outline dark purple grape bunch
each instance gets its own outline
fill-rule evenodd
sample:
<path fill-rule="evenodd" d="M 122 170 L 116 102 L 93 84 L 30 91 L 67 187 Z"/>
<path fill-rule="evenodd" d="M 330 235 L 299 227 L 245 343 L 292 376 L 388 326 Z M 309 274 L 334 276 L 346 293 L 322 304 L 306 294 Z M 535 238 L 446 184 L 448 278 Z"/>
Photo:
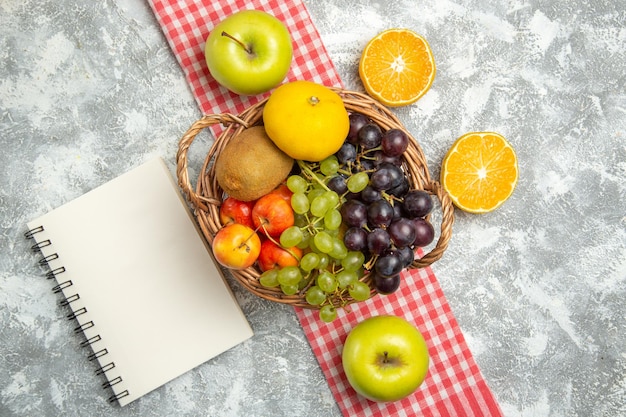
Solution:
<path fill-rule="evenodd" d="M 331 179 L 328 185 L 347 198 L 341 209 L 342 219 L 347 228 L 344 237 L 344 243 L 347 249 L 353 251 L 362 251 L 366 256 L 365 266 L 371 275 L 374 288 L 381 294 L 390 294 L 397 290 L 401 284 L 400 273 L 414 262 L 416 249 L 428 245 L 433 242 L 435 235 L 434 228 L 427 218 L 433 208 L 433 200 L 428 192 L 421 190 L 411 190 L 409 182 L 402 167 L 404 153 L 408 147 L 409 138 L 405 132 L 395 128 L 384 131 L 363 114 L 353 112 L 350 116 L 350 129 L 346 140 L 336 156 L 342 168 L 343 174 Z M 345 186 L 349 176 L 359 172 L 368 172 L 369 182 L 360 192 L 349 192 Z"/>

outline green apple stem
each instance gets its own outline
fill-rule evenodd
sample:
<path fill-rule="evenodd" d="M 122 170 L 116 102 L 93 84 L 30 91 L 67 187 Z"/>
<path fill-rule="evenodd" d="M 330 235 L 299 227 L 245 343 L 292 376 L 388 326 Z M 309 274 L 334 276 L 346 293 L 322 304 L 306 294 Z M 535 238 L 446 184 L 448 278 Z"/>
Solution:
<path fill-rule="evenodd" d="M 227 37 L 232 40 L 239 44 L 249 55 L 252 55 L 253 53 L 252 49 L 241 41 L 228 33 L 224 31 L 222 31 L 221 35 Z"/>
<path fill-rule="evenodd" d="M 388 354 L 388 352 L 386 351 L 383 352 L 384 357 L 382 362 L 384 363 L 382 364 L 386 364 L 389 363 Z"/>

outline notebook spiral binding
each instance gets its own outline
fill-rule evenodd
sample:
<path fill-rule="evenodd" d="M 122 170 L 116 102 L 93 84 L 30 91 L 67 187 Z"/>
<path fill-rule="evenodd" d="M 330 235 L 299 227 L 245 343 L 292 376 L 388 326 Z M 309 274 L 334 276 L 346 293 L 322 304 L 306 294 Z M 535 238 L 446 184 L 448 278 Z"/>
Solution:
<path fill-rule="evenodd" d="M 51 289 L 55 293 L 63 293 L 65 289 L 70 288 L 73 284 L 71 279 L 62 281 L 59 276 L 67 271 L 64 265 L 48 271 L 45 275 L 47 279 L 56 279 L 58 284 Z M 108 378 L 107 373 L 116 367 L 113 361 L 101 366 L 95 371 L 96 375 L 102 375 L 108 380 L 101 385 L 103 389 L 108 389 L 124 381 L 120 375 L 113 378 Z M 61 306 L 69 306 L 73 311 L 65 316 L 69 320 L 73 320 L 82 315 L 88 313 L 87 308 L 83 307 L 77 309 L 71 308 L 71 304 L 80 299 L 80 295 L 76 293 L 67 296 L 58 304 Z M 97 334 L 80 343 L 80 347 L 91 347 L 92 352 L 88 357 L 89 361 L 100 360 L 100 358 L 108 354 L 108 350 L 104 348 L 97 351 L 93 348 L 93 344 L 102 340 L 101 336 Z M 54 245 L 50 239 L 45 239 L 31 246 L 31 250 L 36 253 L 42 253 L 42 249 Z M 50 266 L 51 261 L 59 259 L 57 252 L 43 257 L 39 260 L 39 264 L 43 266 Z M 95 327 L 94 322 L 90 320 L 81 324 L 74 329 L 74 333 L 83 333 L 88 329 Z M 43 226 L 39 226 L 24 233 L 25 239 L 34 239 L 35 235 L 45 230 Z M 128 390 L 124 390 L 109 397 L 108 401 L 112 403 L 131 394 Z"/>

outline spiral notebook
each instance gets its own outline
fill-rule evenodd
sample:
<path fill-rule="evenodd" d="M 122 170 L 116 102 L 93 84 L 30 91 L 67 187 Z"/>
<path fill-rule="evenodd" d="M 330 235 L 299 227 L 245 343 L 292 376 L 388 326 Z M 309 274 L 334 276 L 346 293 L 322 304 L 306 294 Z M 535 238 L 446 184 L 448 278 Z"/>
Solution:
<path fill-rule="evenodd" d="M 28 223 L 27 237 L 34 239 L 33 251 L 41 252 L 41 264 L 49 266 L 48 278 L 57 280 L 53 291 L 62 295 L 61 304 L 69 307 L 67 316 L 73 323 L 76 332 L 85 334 L 80 345 L 88 348 L 88 359 L 95 362 L 96 373 L 104 376 L 102 387 L 113 390 L 108 399 L 123 406 L 251 337 L 253 332 L 215 262 L 163 160 L 155 158 L 68 203 Z"/>

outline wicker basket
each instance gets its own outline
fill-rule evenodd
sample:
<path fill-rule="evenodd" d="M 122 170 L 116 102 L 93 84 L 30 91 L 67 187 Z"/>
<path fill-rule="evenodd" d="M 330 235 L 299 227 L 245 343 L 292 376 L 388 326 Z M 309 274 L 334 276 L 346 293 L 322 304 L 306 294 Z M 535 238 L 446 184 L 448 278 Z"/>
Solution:
<path fill-rule="evenodd" d="M 224 192 L 219 186 L 214 174 L 214 160 L 230 140 L 244 129 L 262 123 L 262 114 L 266 99 L 246 110 L 237 116 L 230 114 L 205 115 L 194 123 L 180 140 L 177 155 L 177 175 L 179 184 L 191 204 L 198 223 L 207 241 L 212 244 L 213 238 L 222 225 L 219 218 L 219 207 L 224 197 Z M 381 104 L 364 94 L 356 92 L 333 88 L 341 96 L 348 111 L 362 113 L 380 126 L 384 131 L 393 128 L 403 129 L 411 139 L 407 150 L 404 155 L 403 167 L 412 189 L 424 189 L 439 199 L 441 212 L 441 226 L 438 240 L 431 250 L 412 263 L 411 268 L 419 268 L 428 266 L 441 258 L 451 236 L 452 225 L 454 221 L 454 210 L 451 200 L 438 182 L 431 179 L 423 152 L 416 140 L 409 134 L 395 115 Z M 286 295 L 278 288 L 265 288 L 259 282 L 260 270 L 254 267 L 241 270 L 230 270 L 234 278 L 250 291 L 258 296 L 268 300 L 304 308 L 318 309 L 319 306 L 310 306 L 304 298 L 304 294 Z M 202 130 L 219 123 L 225 128 L 209 149 L 194 189 L 190 180 L 188 170 L 188 150 L 194 139 Z M 346 294 L 332 300 L 335 307 L 342 307 L 355 301 Z M 365 276 L 361 280 L 370 284 L 369 276 Z M 372 289 L 373 297 L 376 290 Z"/>

